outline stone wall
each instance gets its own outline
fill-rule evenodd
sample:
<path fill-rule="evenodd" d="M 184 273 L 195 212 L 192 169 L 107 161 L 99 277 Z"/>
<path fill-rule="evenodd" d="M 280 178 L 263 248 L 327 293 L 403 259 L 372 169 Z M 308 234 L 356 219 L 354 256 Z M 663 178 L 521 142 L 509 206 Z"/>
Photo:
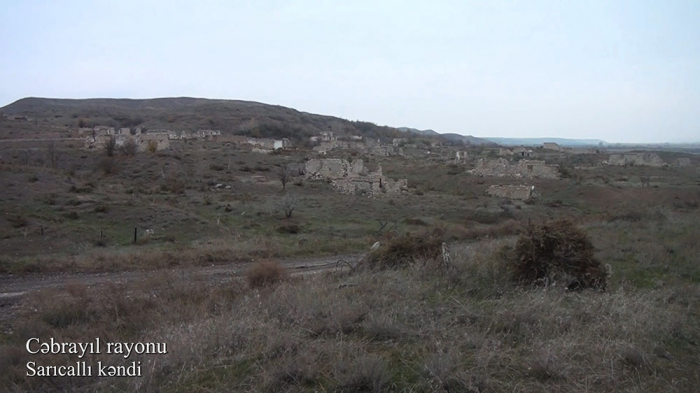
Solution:
<path fill-rule="evenodd" d="M 520 185 L 491 185 L 486 192 L 488 196 L 496 197 L 519 200 L 530 200 L 533 196 L 534 186 Z"/>
<path fill-rule="evenodd" d="M 634 166 L 644 166 L 661 167 L 667 164 L 655 153 L 629 153 L 625 154 L 611 154 L 607 162 L 603 162 L 610 165 L 627 166 L 629 165 Z"/>
<path fill-rule="evenodd" d="M 526 178 L 559 179 L 560 175 L 557 165 L 547 165 L 544 161 L 536 160 L 521 160 L 514 163 L 502 158 L 493 160 L 481 158 L 477 163 L 477 167 L 469 172 L 479 176 L 488 176 Z"/>

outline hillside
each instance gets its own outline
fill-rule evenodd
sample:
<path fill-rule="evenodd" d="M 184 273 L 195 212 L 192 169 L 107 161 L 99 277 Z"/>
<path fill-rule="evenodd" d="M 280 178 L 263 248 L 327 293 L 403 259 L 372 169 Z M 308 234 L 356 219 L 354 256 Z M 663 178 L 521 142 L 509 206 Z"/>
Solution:
<path fill-rule="evenodd" d="M 479 138 L 469 135 L 463 135 L 451 133 L 445 133 L 441 134 L 431 129 L 425 130 L 421 130 L 413 128 L 407 127 L 398 127 L 397 129 L 402 132 L 424 136 L 436 136 L 441 137 L 449 142 L 457 143 L 461 143 L 473 145 L 495 145 L 495 143 L 485 138 Z"/>
<path fill-rule="evenodd" d="M 184 97 L 172 98 L 140 99 L 74 99 L 24 98 L 2 108 L 0 112 L 7 116 L 22 116 L 50 126 L 74 127 L 83 126 L 106 125 L 116 127 L 141 127 L 145 129 L 170 129 L 181 130 L 214 129 L 221 130 L 223 134 L 238 134 L 262 137 L 286 137 L 299 140 L 305 139 L 322 131 L 331 131 L 339 135 L 353 134 L 376 138 L 390 138 L 403 135 L 394 128 L 375 125 L 369 122 L 351 121 L 335 117 L 312 114 L 281 106 L 238 100 L 220 100 Z"/>

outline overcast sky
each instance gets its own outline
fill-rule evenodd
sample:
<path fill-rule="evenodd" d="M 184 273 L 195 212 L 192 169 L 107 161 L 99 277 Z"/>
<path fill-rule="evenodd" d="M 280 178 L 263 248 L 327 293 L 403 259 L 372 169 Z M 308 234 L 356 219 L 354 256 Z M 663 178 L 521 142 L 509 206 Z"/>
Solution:
<path fill-rule="evenodd" d="M 249 100 L 282 105 L 304 111 L 393 126 L 405 126 L 479 136 L 600 138 L 610 142 L 700 142 L 700 1 L 651 0 L 647 1 L 353 1 L 46 1 L 0 0 L 0 107 L 27 96 L 67 98 L 142 98 L 184 96 Z"/>

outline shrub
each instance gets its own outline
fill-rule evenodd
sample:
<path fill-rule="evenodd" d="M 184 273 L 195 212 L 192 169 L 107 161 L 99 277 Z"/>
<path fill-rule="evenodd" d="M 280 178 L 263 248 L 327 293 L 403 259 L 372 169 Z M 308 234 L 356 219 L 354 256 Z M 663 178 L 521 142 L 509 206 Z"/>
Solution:
<path fill-rule="evenodd" d="M 114 136 L 110 136 L 104 143 L 104 148 L 107 155 L 107 156 L 112 157 L 117 146 L 115 137 Z"/>
<path fill-rule="evenodd" d="M 26 218 L 20 215 L 15 215 L 17 216 L 11 216 L 7 218 L 7 220 L 13 228 L 19 228 L 24 227 L 28 225 L 28 222 Z"/>
<path fill-rule="evenodd" d="M 386 362 L 381 357 L 375 356 L 360 357 L 351 362 L 345 361 L 341 361 L 336 364 L 334 368 L 334 376 L 337 381 L 337 386 L 335 390 L 339 392 L 383 392 L 391 380 L 391 374 Z"/>
<path fill-rule="evenodd" d="M 300 226 L 296 224 L 285 224 L 278 227 L 277 230 L 279 233 L 294 234 L 298 234 L 301 230 Z"/>
<path fill-rule="evenodd" d="M 421 234 L 406 234 L 389 240 L 387 245 L 371 252 L 362 262 L 361 266 L 373 269 L 385 269 L 390 268 L 405 267 L 417 260 L 422 260 L 424 261 L 437 258 L 441 253 L 441 248 L 444 236 L 444 230 L 436 228 L 431 231 L 427 231 Z"/>
<path fill-rule="evenodd" d="M 404 221 L 405 223 L 409 225 L 424 226 L 428 226 L 428 223 L 425 221 L 419 218 L 406 218 Z"/>
<path fill-rule="evenodd" d="M 264 260 L 258 262 L 254 265 L 251 268 L 247 273 L 247 280 L 250 287 L 257 288 L 275 284 L 283 281 L 286 277 L 286 273 L 283 267 L 275 261 Z"/>
<path fill-rule="evenodd" d="M 122 145 L 121 149 L 123 154 L 127 156 L 132 156 L 136 155 L 138 148 L 136 143 L 133 139 L 129 139 Z"/>
<path fill-rule="evenodd" d="M 118 171 L 118 167 L 117 163 L 113 158 L 109 157 L 105 157 L 100 161 L 98 165 L 99 169 L 101 169 L 105 175 L 109 175 L 116 174 Z"/>
<path fill-rule="evenodd" d="M 594 247 L 585 233 L 576 227 L 568 220 L 557 220 L 548 223 L 537 225 L 530 224 L 519 238 L 510 262 L 514 275 L 514 279 L 520 283 L 532 285 L 541 284 L 563 280 L 568 289 L 589 288 L 604 288 L 606 283 L 606 270 L 594 256 Z"/>

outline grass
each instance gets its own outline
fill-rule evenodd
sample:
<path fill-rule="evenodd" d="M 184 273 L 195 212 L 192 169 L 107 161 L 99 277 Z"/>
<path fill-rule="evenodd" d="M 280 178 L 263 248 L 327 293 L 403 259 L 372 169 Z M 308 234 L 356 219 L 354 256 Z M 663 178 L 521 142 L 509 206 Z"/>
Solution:
<path fill-rule="evenodd" d="M 29 356 L 21 349 L 28 334 L 74 341 L 94 339 L 167 342 L 169 354 L 134 356 L 148 366 L 142 379 L 62 379 L 66 389 L 101 390 L 110 386 L 121 391 L 357 391 L 638 391 L 661 392 L 688 391 L 698 384 L 696 346 L 700 336 L 700 293 L 697 286 L 677 286 L 652 290 L 616 285 L 605 292 L 587 291 L 572 293 L 559 289 L 521 289 L 499 274 L 504 262 L 499 251 L 514 240 L 485 241 L 453 250 L 455 269 L 447 275 L 428 265 L 417 264 L 407 269 L 353 273 L 326 273 L 294 277 L 262 292 L 234 281 L 213 286 L 195 277 L 153 275 L 140 283 L 93 288 L 72 284 L 63 289 L 44 291 L 29 297 L 27 306 L 37 311 L 19 316 L 12 334 L 4 334 L 0 362 L 8 372 L 0 378 L 1 387 L 17 386 L 22 390 L 52 388 L 48 381 L 22 378 L 23 367 Z M 70 361 L 67 357 L 38 356 L 32 360 L 61 363 Z M 103 355 L 89 355 L 88 361 L 123 362 Z"/>

